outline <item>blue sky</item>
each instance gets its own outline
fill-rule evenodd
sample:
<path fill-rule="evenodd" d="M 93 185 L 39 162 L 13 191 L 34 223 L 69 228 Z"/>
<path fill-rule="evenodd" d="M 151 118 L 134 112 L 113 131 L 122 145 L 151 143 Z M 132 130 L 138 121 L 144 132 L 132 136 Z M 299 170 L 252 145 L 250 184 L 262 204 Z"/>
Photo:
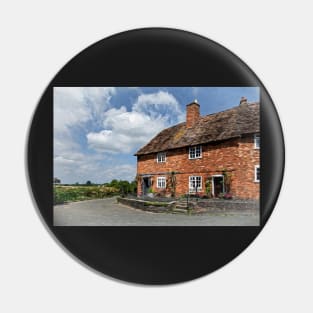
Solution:
<path fill-rule="evenodd" d="M 245 96 L 249 102 L 259 101 L 259 87 L 253 87 L 54 87 L 54 176 L 59 178 L 64 183 L 84 183 L 89 180 L 95 183 L 105 183 L 114 179 L 133 180 L 136 174 L 136 158 L 133 154 L 163 129 L 176 124 L 185 120 L 185 106 L 196 99 L 200 105 L 201 116 L 221 111 L 238 105 L 241 97 Z"/>

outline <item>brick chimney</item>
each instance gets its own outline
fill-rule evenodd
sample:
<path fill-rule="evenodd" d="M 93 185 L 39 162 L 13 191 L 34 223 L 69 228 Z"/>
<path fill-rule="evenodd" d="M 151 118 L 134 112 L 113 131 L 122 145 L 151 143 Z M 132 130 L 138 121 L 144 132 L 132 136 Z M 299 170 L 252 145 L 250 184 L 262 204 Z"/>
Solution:
<path fill-rule="evenodd" d="M 194 101 L 186 106 L 186 127 L 188 128 L 192 128 L 200 118 L 200 106 L 197 101 L 198 100 L 194 100 Z"/>

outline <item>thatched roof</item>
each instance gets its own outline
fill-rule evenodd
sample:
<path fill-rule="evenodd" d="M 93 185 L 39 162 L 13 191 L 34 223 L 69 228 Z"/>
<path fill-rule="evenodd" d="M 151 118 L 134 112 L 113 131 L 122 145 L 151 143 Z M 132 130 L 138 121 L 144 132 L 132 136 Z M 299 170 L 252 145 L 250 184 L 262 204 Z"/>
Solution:
<path fill-rule="evenodd" d="M 240 105 L 224 111 L 200 117 L 199 120 L 193 128 L 186 128 L 186 123 L 184 122 L 163 130 L 147 144 L 137 151 L 136 155 L 140 155 L 154 153 L 188 146 L 220 141 L 238 137 L 248 134 L 258 133 L 260 130 L 260 116 L 259 103 L 249 103 L 251 104 Z"/>

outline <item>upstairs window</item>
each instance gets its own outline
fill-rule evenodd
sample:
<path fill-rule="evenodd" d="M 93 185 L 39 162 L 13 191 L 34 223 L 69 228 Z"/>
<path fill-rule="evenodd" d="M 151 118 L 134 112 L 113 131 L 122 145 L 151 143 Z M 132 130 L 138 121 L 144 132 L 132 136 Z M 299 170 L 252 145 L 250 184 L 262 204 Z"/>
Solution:
<path fill-rule="evenodd" d="M 202 146 L 200 145 L 197 146 L 189 147 L 189 159 L 194 159 L 201 158 L 202 156 Z"/>
<path fill-rule="evenodd" d="M 163 189 L 166 188 L 166 178 L 164 177 L 157 177 L 157 188 Z"/>
<path fill-rule="evenodd" d="M 260 149 L 260 136 L 259 134 L 255 134 L 254 137 L 254 148 L 256 149 Z"/>
<path fill-rule="evenodd" d="M 166 154 L 165 152 L 161 152 L 157 154 L 157 163 L 162 163 L 166 162 Z"/>
<path fill-rule="evenodd" d="M 257 165 L 255 167 L 255 182 L 260 182 L 260 167 L 261 166 Z"/>
<path fill-rule="evenodd" d="M 197 192 L 202 190 L 202 177 L 200 176 L 189 176 L 189 192 Z"/>

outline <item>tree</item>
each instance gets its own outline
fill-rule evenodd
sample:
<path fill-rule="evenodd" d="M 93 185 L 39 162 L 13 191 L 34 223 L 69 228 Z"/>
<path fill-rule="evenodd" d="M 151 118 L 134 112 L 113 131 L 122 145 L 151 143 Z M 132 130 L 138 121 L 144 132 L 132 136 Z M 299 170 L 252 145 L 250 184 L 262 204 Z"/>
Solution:
<path fill-rule="evenodd" d="M 92 184 L 90 180 L 89 179 L 86 183 L 87 186 L 88 184 L 88 186 Z"/>
<path fill-rule="evenodd" d="M 113 179 L 108 185 L 108 186 L 113 187 L 117 187 L 118 185 L 118 181 L 115 179 Z"/>
<path fill-rule="evenodd" d="M 56 177 L 55 177 L 53 181 L 54 184 L 60 184 L 61 182 L 61 180 Z"/>
<path fill-rule="evenodd" d="M 126 180 L 120 180 L 114 179 L 109 183 L 104 184 L 109 187 L 112 187 L 118 189 L 119 191 L 120 192 L 124 194 L 133 193 L 137 191 L 137 183 L 136 181 L 130 182 Z"/>
<path fill-rule="evenodd" d="M 130 192 L 133 193 L 137 193 L 137 181 L 135 180 L 131 182 L 130 185 Z"/>

